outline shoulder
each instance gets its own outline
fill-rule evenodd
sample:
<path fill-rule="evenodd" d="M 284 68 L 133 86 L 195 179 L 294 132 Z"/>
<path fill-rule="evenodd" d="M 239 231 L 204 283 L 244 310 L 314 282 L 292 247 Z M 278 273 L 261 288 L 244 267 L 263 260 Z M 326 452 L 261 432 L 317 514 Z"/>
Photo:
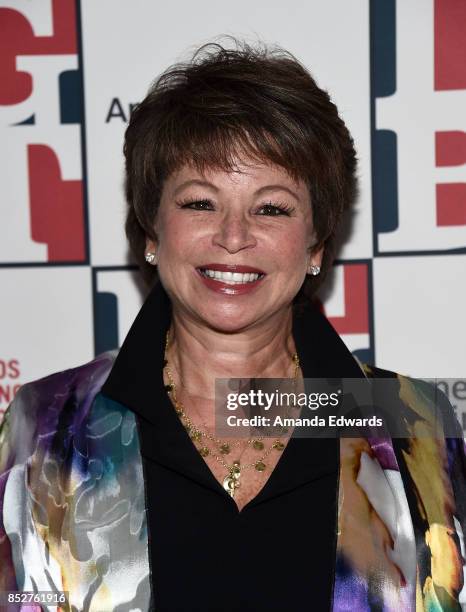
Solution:
<path fill-rule="evenodd" d="M 381 384 L 384 388 L 388 389 L 392 388 L 397 391 L 399 395 L 406 397 L 409 390 L 415 390 L 422 392 L 424 401 L 429 402 L 434 400 L 444 394 L 430 381 L 413 377 L 393 371 L 377 367 L 373 365 L 364 363 L 360 363 L 361 368 L 367 377 L 374 380 L 374 384 Z"/>
<path fill-rule="evenodd" d="M 433 380 L 426 380 L 409 376 L 403 374 L 364 363 L 359 364 L 367 377 L 373 380 L 375 385 L 380 385 L 380 392 L 386 396 L 388 400 L 397 402 L 398 406 L 411 413 L 411 418 L 422 420 L 430 423 L 436 427 L 441 426 L 445 438 L 463 438 L 464 434 L 461 427 L 454 409 L 444 392 L 437 386 Z"/>
<path fill-rule="evenodd" d="M 116 350 L 102 354 L 85 364 L 52 374 L 22 386 L 8 408 L 0 427 L 0 474 L 17 463 L 22 463 L 30 457 L 39 440 L 52 437 L 59 429 L 71 433 L 87 415 L 97 394 L 108 376 L 116 356 Z"/>
<path fill-rule="evenodd" d="M 109 351 L 98 356 L 82 365 L 51 374 L 35 381 L 28 383 L 19 389 L 19 395 L 34 397 L 45 397 L 50 398 L 55 397 L 58 393 L 74 391 L 84 393 L 102 385 L 110 370 L 116 357 L 117 351 Z"/>

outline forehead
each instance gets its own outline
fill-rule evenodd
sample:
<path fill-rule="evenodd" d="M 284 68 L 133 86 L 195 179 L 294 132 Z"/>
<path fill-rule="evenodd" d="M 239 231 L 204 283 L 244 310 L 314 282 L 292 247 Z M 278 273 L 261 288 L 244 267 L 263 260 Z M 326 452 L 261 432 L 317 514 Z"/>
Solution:
<path fill-rule="evenodd" d="M 186 189 L 204 186 L 220 190 L 255 190 L 265 187 L 271 187 L 275 189 L 290 189 L 301 198 L 308 196 L 308 190 L 304 181 L 292 177 L 284 167 L 269 163 L 265 163 L 254 161 L 235 160 L 232 169 L 225 169 L 210 167 L 201 169 L 192 164 L 185 164 L 170 174 L 165 182 L 163 190 L 180 192 Z"/>

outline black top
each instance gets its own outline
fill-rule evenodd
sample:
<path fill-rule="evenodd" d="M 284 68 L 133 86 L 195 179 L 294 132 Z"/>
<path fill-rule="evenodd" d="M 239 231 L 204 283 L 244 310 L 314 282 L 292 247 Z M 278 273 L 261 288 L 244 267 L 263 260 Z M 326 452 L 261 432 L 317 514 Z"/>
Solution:
<path fill-rule="evenodd" d="M 148 510 L 149 552 L 154 605 L 156 612 L 278 612 L 324 611 L 330 609 L 334 574 L 338 485 L 339 445 L 337 439 L 305 439 L 292 436 L 264 487 L 241 511 L 215 478 L 184 429 L 165 391 L 162 375 L 165 335 L 170 323 L 171 309 L 167 294 L 160 284 L 154 288 L 135 321 L 119 353 L 101 393 L 128 406 L 137 415 L 146 485 L 146 501 Z M 322 314 L 312 307 L 302 315 L 293 314 L 293 334 L 304 377 L 360 377 L 362 373 L 351 354 Z"/>

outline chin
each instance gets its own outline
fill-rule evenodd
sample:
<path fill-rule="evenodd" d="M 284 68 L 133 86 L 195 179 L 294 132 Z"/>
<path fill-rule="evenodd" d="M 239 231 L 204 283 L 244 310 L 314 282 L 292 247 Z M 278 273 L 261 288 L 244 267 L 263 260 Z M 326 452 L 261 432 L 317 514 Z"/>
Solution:
<path fill-rule="evenodd" d="M 198 317 L 204 322 L 204 324 L 217 331 L 225 333 L 233 333 L 242 331 L 255 323 L 260 318 L 262 313 L 254 313 L 253 308 L 227 308 L 218 307 L 210 309 L 203 309 L 198 313 Z"/>

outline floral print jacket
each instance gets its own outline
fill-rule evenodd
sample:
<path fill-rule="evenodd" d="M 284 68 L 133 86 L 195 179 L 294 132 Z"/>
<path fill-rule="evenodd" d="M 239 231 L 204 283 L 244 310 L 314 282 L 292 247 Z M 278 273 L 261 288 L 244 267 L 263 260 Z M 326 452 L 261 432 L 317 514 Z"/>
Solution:
<path fill-rule="evenodd" d="M 59 609 L 99 611 L 156 610 L 151 587 L 143 471 L 136 418 L 129 409 L 99 393 L 116 356 L 109 352 L 84 365 L 23 386 L 5 415 L 0 434 L 0 592 L 23 591 L 68 591 L 68 601 Z M 444 414 L 458 435 L 448 438 L 425 434 L 432 426 L 433 387 L 416 380 L 364 366 L 366 376 L 392 376 L 395 380 L 393 399 L 406 417 L 406 437 L 402 439 L 380 438 L 344 438 L 340 440 L 340 470 L 335 572 L 331 609 L 335 612 L 365 611 L 450 612 L 465 609 L 463 532 L 466 528 L 466 458 L 462 433 L 447 401 Z M 10 604 L 5 610 L 41 609 Z M 302 609 L 313 610 L 312 603 L 304 604 Z"/>

